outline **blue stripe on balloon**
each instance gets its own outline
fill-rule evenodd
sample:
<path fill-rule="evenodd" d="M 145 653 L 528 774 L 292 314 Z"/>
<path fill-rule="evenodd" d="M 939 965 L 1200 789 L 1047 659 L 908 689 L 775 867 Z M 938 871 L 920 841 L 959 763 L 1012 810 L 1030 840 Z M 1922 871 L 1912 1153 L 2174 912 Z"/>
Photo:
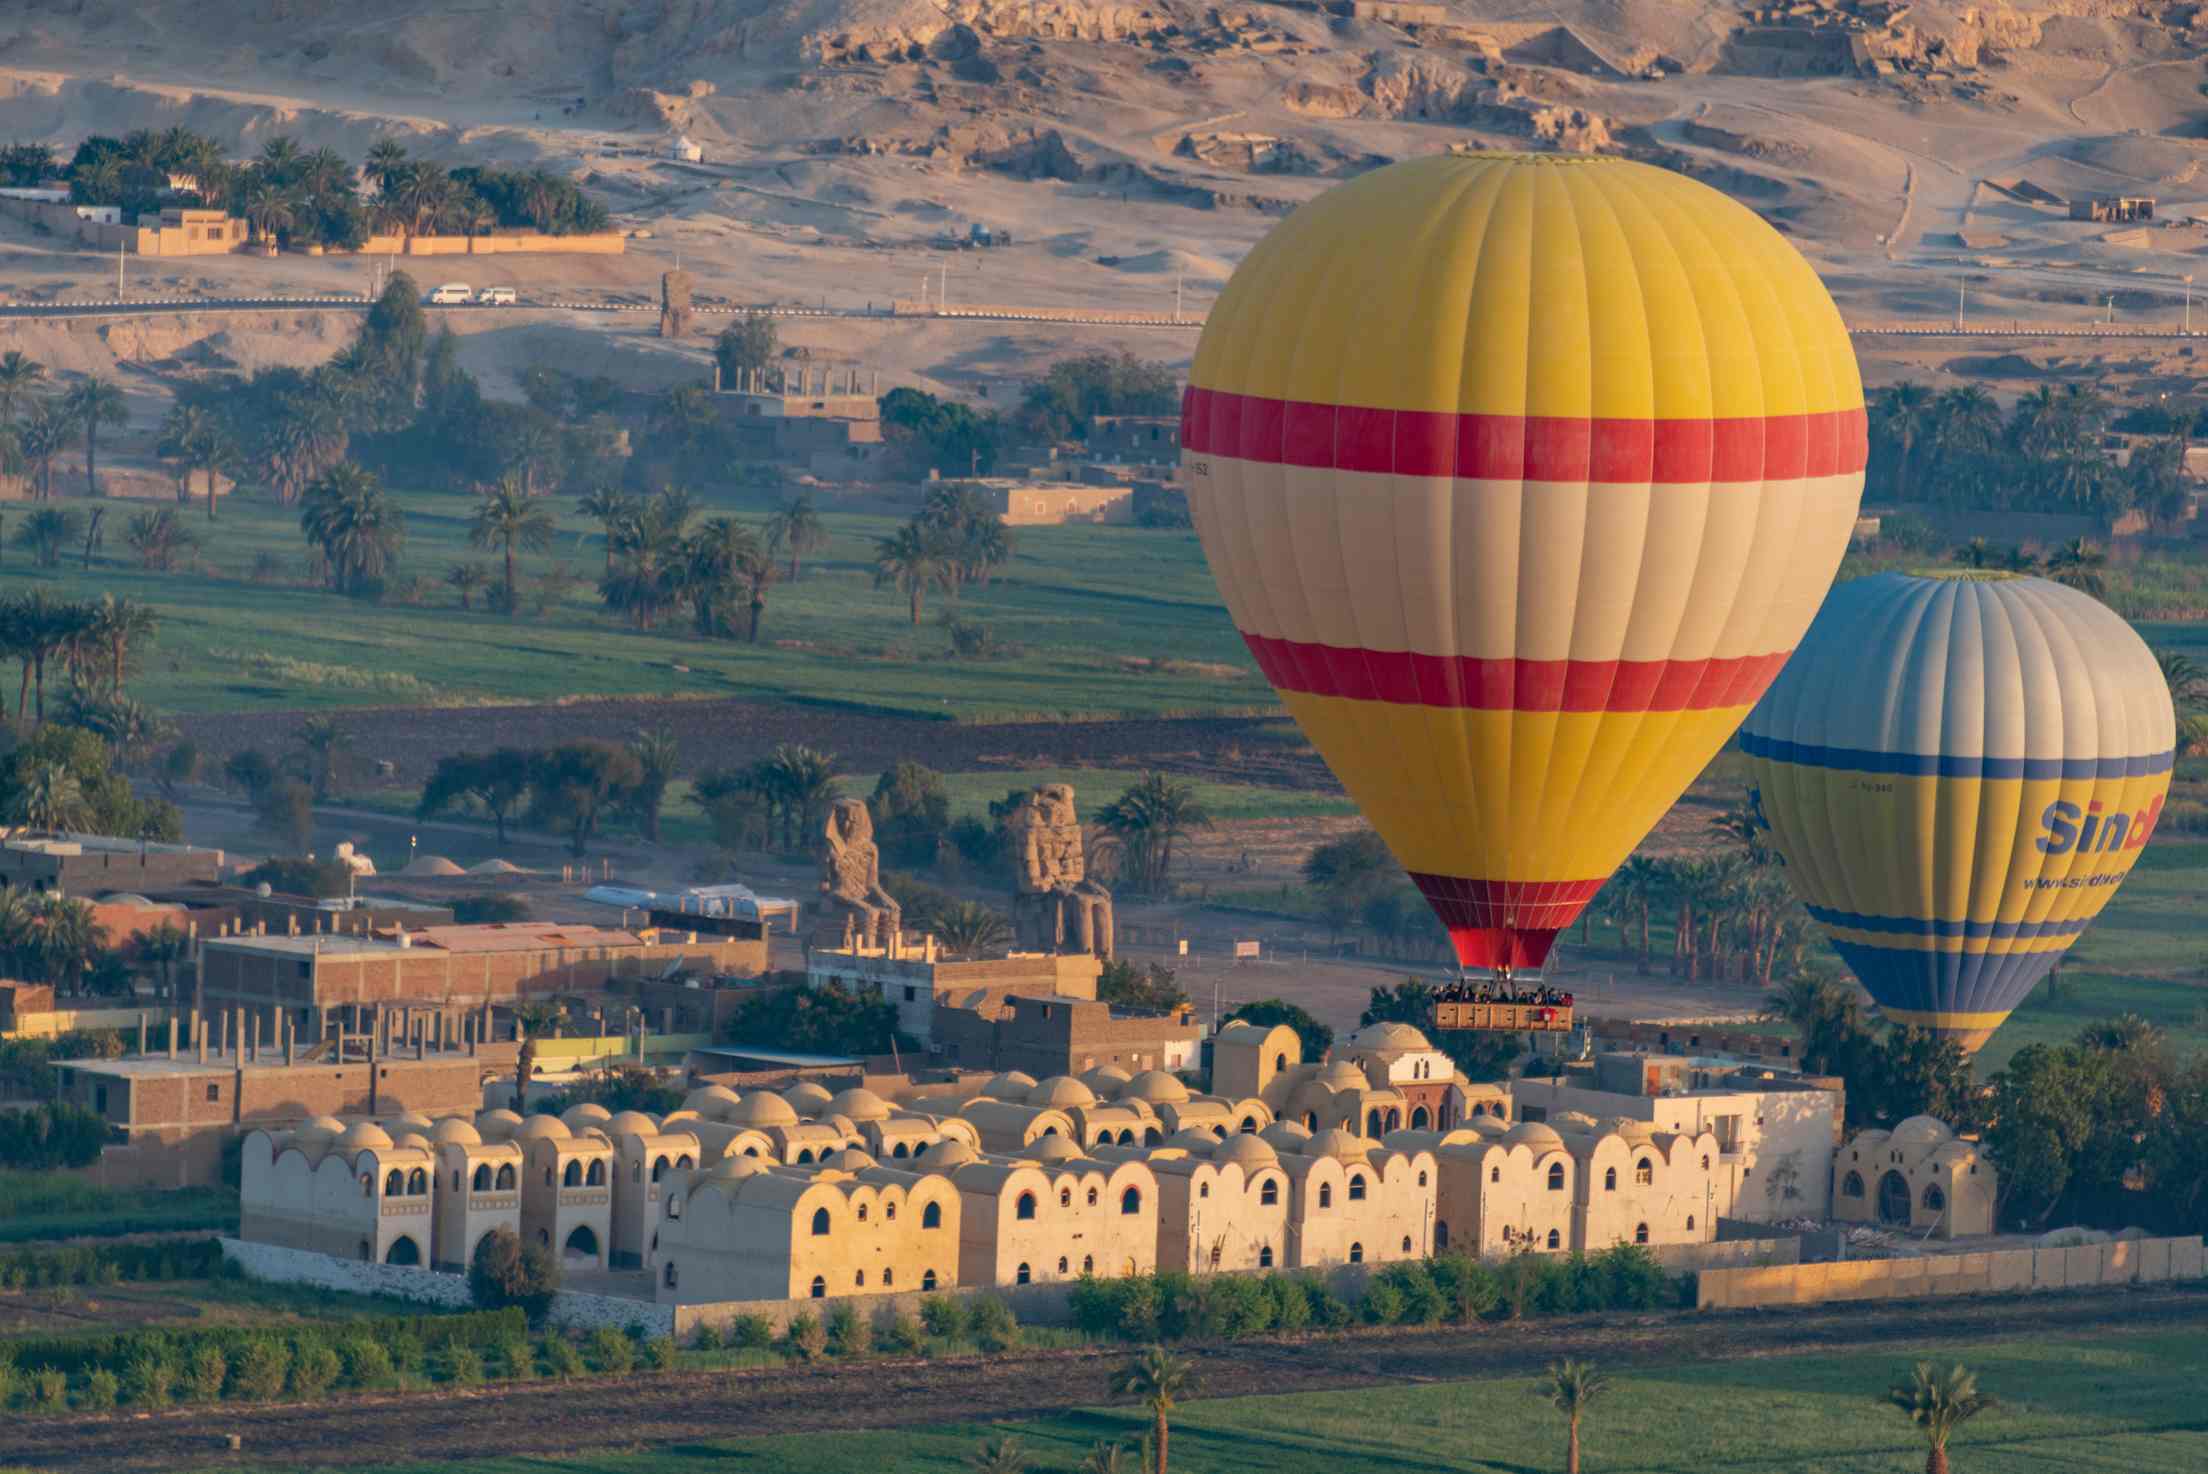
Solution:
<path fill-rule="evenodd" d="M 1797 765 L 1906 776 L 2007 779 L 2102 779 L 2147 776 L 2170 771 L 2174 765 L 2174 750 L 2139 756 L 2078 759 L 2030 758 L 1995 758 L 1873 751 L 1799 744 L 1743 731 L 1740 746 L 1750 756 Z"/>
<path fill-rule="evenodd" d="M 1919 949 L 1879 947 L 1835 939 L 1833 945 L 1876 1002 L 1884 1006 L 1917 1013 L 2006 1014 L 2014 1010 L 2061 959 L 2060 950 L 2003 954 L 1931 952 Z"/>
<path fill-rule="evenodd" d="M 1809 904 L 1806 908 L 1814 919 L 1829 926 L 1899 935 L 1976 940 L 2009 940 L 2059 936 L 2074 936 L 2083 932 L 2090 923 L 2090 917 L 2046 922 L 1978 922 L 1857 914 Z"/>

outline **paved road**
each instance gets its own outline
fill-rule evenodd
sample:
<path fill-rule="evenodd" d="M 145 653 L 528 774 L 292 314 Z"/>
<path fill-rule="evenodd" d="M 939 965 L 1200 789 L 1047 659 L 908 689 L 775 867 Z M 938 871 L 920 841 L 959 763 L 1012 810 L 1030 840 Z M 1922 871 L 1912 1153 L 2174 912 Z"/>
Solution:
<path fill-rule="evenodd" d="M 214 298 L 139 298 L 0 305 L 0 320 L 151 316 L 265 310 L 365 310 L 370 303 L 359 295 Z M 1045 322 L 1077 326 L 1147 327 L 1201 329 L 1201 317 L 1111 313 L 1063 315 L 1062 310 L 1003 308 L 949 309 L 926 314 L 895 314 L 880 308 L 745 307 L 708 305 L 693 309 L 702 316 L 756 312 L 779 318 L 836 318 L 886 320 L 960 320 L 1006 322 Z M 601 313 L 656 313 L 656 304 L 526 299 L 506 307 L 477 304 L 423 304 L 425 311 L 435 313 L 499 313 L 514 307 Z"/>

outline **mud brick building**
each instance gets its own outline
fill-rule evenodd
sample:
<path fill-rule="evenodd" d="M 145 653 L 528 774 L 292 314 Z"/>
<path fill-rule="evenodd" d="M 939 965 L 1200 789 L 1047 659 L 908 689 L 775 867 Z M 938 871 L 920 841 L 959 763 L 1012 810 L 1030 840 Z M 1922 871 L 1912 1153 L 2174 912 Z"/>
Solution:
<path fill-rule="evenodd" d="M 962 1068 L 1025 1073 L 1039 1078 L 1080 1074 L 1108 1066 L 1132 1075 L 1154 1070 L 1173 1072 L 1194 1064 L 1202 1033 L 1191 1009 L 1184 1008 L 1169 1016 L 1124 1015 L 1094 998 L 984 994 L 934 1010 L 932 1041 L 945 1060 Z"/>
<path fill-rule="evenodd" d="M 115 892 L 145 893 L 151 890 L 218 881 L 226 859 L 222 850 L 95 836 L 72 835 L 53 839 L 10 839 L 0 846 L 0 887 L 55 892 L 73 896 L 92 897 Z"/>
<path fill-rule="evenodd" d="M 806 984 L 817 987 L 832 981 L 860 995 L 876 994 L 899 1009 L 898 1029 L 924 1043 L 934 1042 L 934 1019 L 952 1002 L 969 1007 L 983 999 L 1000 1000 L 1016 992 L 1094 1000 L 1103 963 L 1089 954 L 1044 955 L 1016 953 L 1008 957 L 966 961 L 945 960 L 934 954 L 931 938 L 928 947 L 902 949 L 896 957 L 865 946 L 808 950 Z"/>

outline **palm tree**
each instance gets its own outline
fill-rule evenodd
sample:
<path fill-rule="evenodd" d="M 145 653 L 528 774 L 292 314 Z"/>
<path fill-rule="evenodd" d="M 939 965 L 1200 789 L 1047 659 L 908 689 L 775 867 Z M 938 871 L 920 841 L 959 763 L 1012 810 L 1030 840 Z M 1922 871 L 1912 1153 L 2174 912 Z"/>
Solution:
<path fill-rule="evenodd" d="M 500 550 L 504 566 L 503 590 L 504 612 L 511 616 L 517 608 L 515 585 L 515 549 L 535 551 L 549 547 L 555 530 L 550 510 L 531 497 L 522 478 L 510 471 L 494 486 L 485 490 L 470 525 L 469 538 L 472 547 Z"/>
<path fill-rule="evenodd" d="M 63 550 L 75 541 L 82 527 L 82 519 L 72 510 L 47 507 L 30 512 L 18 526 L 14 538 L 16 545 L 31 551 L 38 566 L 47 568 L 56 567 Z"/>
<path fill-rule="evenodd" d="M 893 534 L 878 540 L 875 561 L 875 586 L 894 585 L 908 597 L 911 624 L 917 628 L 921 619 L 925 591 L 931 584 L 948 588 L 953 575 L 951 562 L 917 523 L 908 523 Z"/>
<path fill-rule="evenodd" d="M 1027 1474 L 1031 1466 L 1028 1454 L 1018 1437 L 1010 1433 L 1005 1433 L 993 1439 L 985 1440 L 975 1453 L 966 1460 L 967 1468 L 975 1474 Z"/>
<path fill-rule="evenodd" d="M 1875 399 L 1880 430 L 1895 445 L 1895 501 L 1906 501 L 1908 477 L 1917 445 L 1933 429 L 1932 393 L 1921 385 L 1905 380 L 1879 392 Z"/>
<path fill-rule="evenodd" d="M 1131 1466 L 1127 1452 L 1120 1444 L 1098 1441 L 1084 1457 L 1079 1469 L 1079 1474 L 1138 1474 L 1137 1470 Z"/>
<path fill-rule="evenodd" d="M 1967 1421 L 1997 1405 L 1994 1399 L 1978 1390 L 1976 1375 L 1959 1363 L 1943 1373 L 1926 1360 L 1915 1364 L 1909 1381 L 1892 1386 L 1884 1402 L 1900 1411 L 1925 1434 L 1928 1445 L 1926 1474 L 1948 1474 L 1946 1446 L 1954 1431 Z"/>
<path fill-rule="evenodd" d="M 1009 945 L 1012 935 L 1011 928 L 1003 917 L 983 903 L 961 900 L 936 910 L 929 922 L 929 928 L 952 958 L 960 960 L 978 960 Z"/>
<path fill-rule="evenodd" d="M 50 499 L 52 495 L 52 464 L 54 456 L 65 444 L 74 427 L 54 399 L 40 398 L 33 401 L 31 410 L 18 429 L 18 440 L 24 460 L 36 470 L 35 482 L 39 499 Z"/>
<path fill-rule="evenodd" d="M 601 523 L 605 544 L 605 574 L 613 573 L 616 527 L 635 515 L 639 502 L 634 495 L 613 486 L 603 486 L 594 489 L 578 500 L 576 509 L 583 515 Z"/>
<path fill-rule="evenodd" d="M 159 626 L 158 617 L 147 605 L 127 598 L 118 600 L 111 594 L 105 594 L 89 609 L 91 638 L 108 654 L 108 686 L 111 693 L 121 694 L 131 648 L 151 641 Z"/>
<path fill-rule="evenodd" d="M 132 947 L 141 964 L 154 968 L 160 977 L 163 997 L 174 1003 L 175 997 L 175 969 L 177 964 L 189 958 L 192 950 L 191 937 L 172 922 L 163 921 L 160 926 L 138 934 Z"/>
<path fill-rule="evenodd" d="M 1934 402 L 1932 431 L 1933 449 L 1942 463 L 1958 456 L 1984 454 L 1998 442 L 2002 423 L 1998 405 L 1984 388 L 1975 383 L 1942 391 Z"/>
<path fill-rule="evenodd" d="M 782 817 L 786 848 L 798 849 L 805 834 L 816 833 L 829 805 L 840 795 L 835 775 L 835 756 L 800 744 L 778 744 L 762 765 L 762 784 Z"/>
<path fill-rule="evenodd" d="M 662 611 L 679 603 L 684 595 L 688 571 L 685 558 L 687 525 L 695 506 L 689 492 L 670 486 L 641 504 L 613 528 L 613 547 L 620 565 L 601 580 L 600 593 L 609 607 L 625 611 L 640 629 L 652 629 Z"/>
<path fill-rule="evenodd" d="M 1611 883 L 1619 892 L 1619 905 L 1635 920 L 1637 931 L 1636 972 L 1648 974 L 1651 964 L 1651 920 L 1653 911 L 1667 900 L 1668 875 L 1657 862 L 1645 856 L 1633 855 L 1621 866 Z"/>
<path fill-rule="evenodd" d="M 1549 1366 L 1543 1392 L 1567 1421 L 1566 1474 L 1580 1474 L 1580 1431 L 1582 1418 L 1587 1409 L 1608 1390 L 1609 1382 L 1591 1363 L 1566 1358 Z"/>
<path fill-rule="evenodd" d="M 1154 1474 L 1168 1474 L 1168 1419 L 1178 1402 L 1194 1393 L 1197 1379 L 1191 1366 L 1159 1345 L 1152 1345 L 1114 1374 L 1111 1383 L 1112 1395 L 1137 1399 L 1145 1405 L 1153 1417 Z"/>
<path fill-rule="evenodd" d="M 261 168 L 271 174 L 280 177 L 288 176 L 300 159 L 300 150 L 296 139 L 289 135 L 274 135 L 264 145 L 258 162 Z"/>
<path fill-rule="evenodd" d="M 2046 560 L 2046 577 L 2097 598 L 2104 594 L 2104 582 L 2099 571 L 2107 562 L 2107 555 L 2082 536 L 2059 546 Z"/>
<path fill-rule="evenodd" d="M 1163 891 L 1169 878 L 1174 840 L 1191 830 L 1210 827 L 1212 820 L 1193 787 L 1150 771 L 1097 813 L 1097 822 L 1119 840 L 1128 859 L 1135 890 L 1154 894 Z"/>
<path fill-rule="evenodd" d="M 472 598 L 490 583 L 489 572 L 480 563 L 458 563 L 449 568 L 444 581 L 458 594 L 460 607 L 464 611 L 472 609 Z"/>
<path fill-rule="evenodd" d="M 97 436 L 102 427 L 121 427 L 128 422 L 127 403 L 120 388 L 111 380 L 95 373 L 77 381 L 63 396 L 62 409 L 71 422 L 82 427 L 85 433 L 87 496 L 97 496 L 96 463 Z"/>
<path fill-rule="evenodd" d="M 800 574 L 800 558 L 825 546 L 827 535 L 809 491 L 800 491 L 783 502 L 766 522 L 766 544 L 769 550 L 778 554 L 786 548 L 788 553 L 787 577 L 794 582 Z"/>
<path fill-rule="evenodd" d="M 273 253 L 281 232 L 289 230 L 295 222 L 296 212 L 291 191 L 265 178 L 254 182 L 245 198 L 242 213 L 254 232 L 254 237 Z"/>
<path fill-rule="evenodd" d="M 368 150 L 362 172 L 365 178 L 375 183 L 379 191 L 383 190 L 395 171 L 404 165 L 407 159 L 405 147 L 394 140 L 386 138 L 374 143 Z"/>
<path fill-rule="evenodd" d="M 368 580 L 381 577 L 395 565 L 404 539 L 404 513 L 381 488 L 373 474 L 351 462 L 343 462 L 327 471 L 310 486 L 302 503 L 301 530 L 318 546 L 327 562 L 332 589 L 342 592 L 356 591 Z"/>
<path fill-rule="evenodd" d="M 128 525 L 125 539 L 146 569 L 165 572 L 171 569 L 177 557 L 188 553 L 199 540 L 182 521 L 174 507 L 160 507 L 134 514 Z"/>
<path fill-rule="evenodd" d="M 713 517 L 689 540 L 685 553 L 684 587 L 694 613 L 699 634 L 710 637 L 728 633 L 727 604 L 751 589 L 749 571 L 759 565 L 772 568 L 756 531 L 733 517 Z M 758 589 L 763 607 L 763 585 Z"/>
<path fill-rule="evenodd" d="M 17 350 L 9 350 L 0 356 L 0 422 L 14 423 L 22 406 L 36 394 L 39 382 L 46 376 L 45 366 Z"/>
<path fill-rule="evenodd" d="M 679 745 L 672 726 L 661 724 L 635 731 L 626 745 L 630 754 L 636 758 L 641 778 L 635 790 L 632 802 L 643 838 L 649 843 L 658 843 L 660 811 L 665 790 L 677 773 L 679 762 Z"/>
<path fill-rule="evenodd" d="M 82 828 L 87 810 L 85 796 L 78 779 L 61 764 L 47 763 L 34 768 L 15 795 L 10 816 L 12 820 L 40 834 L 55 835 Z"/>
<path fill-rule="evenodd" d="M 2157 660 L 2169 690 L 2173 704 L 2182 708 L 2200 701 L 2208 691 L 2208 672 L 2186 654 L 2174 651 L 2157 651 Z"/>
<path fill-rule="evenodd" d="M 315 716 L 307 719 L 295 735 L 295 742 L 304 749 L 314 795 L 318 799 L 326 799 L 333 789 L 338 757 L 351 743 L 351 739 L 330 716 Z"/>
<path fill-rule="evenodd" d="M 88 902 L 55 894 L 46 894 L 31 909 L 26 944 L 33 953 L 45 978 L 64 990 L 73 990 L 105 945 L 106 933 Z"/>
<path fill-rule="evenodd" d="M 556 1030 L 565 1017 L 565 1008 L 555 1003 L 530 1002 L 518 1005 L 512 1009 L 520 1044 L 517 1060 L 516 1090 L 512 1108 L 516 1114 L 526 1114 L 526 1086 L 534 1073 L 539 1041 Z"/>

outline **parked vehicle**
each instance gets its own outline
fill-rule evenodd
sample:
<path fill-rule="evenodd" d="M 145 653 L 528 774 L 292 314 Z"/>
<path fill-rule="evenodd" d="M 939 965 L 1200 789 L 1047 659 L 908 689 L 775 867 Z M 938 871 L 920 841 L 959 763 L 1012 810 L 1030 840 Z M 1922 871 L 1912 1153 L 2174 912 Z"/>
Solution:
<path fill-rule="evenodd" d="M 474 291 L 467 283 L 447 283 L 437 287 L 429 294 L 428 301 L 433 304 L 447 305 L 472 303 L 475 299 Z"/>
<path fill-rule="evenodd" d="M 516 305 L 518 299 L 516 288 L 501 286 L 484 288 L 476 296 L 477 303 L 484 305 Z"/>

